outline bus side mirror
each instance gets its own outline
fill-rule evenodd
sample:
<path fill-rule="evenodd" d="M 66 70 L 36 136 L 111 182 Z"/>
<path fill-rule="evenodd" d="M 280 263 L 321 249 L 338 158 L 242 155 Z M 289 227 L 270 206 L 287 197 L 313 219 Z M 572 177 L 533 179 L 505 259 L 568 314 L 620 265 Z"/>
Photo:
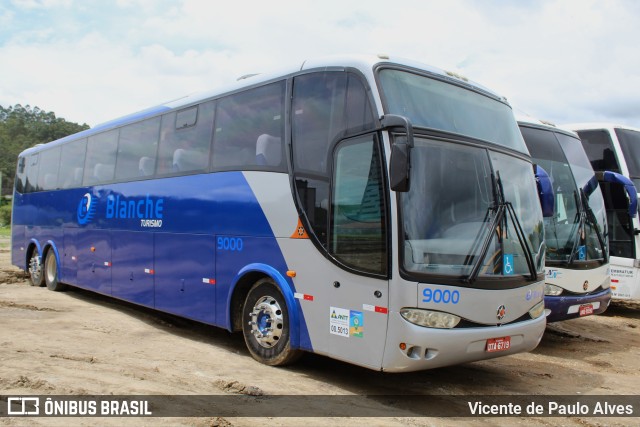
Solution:
<path fill-rule="evenodd" d="M 390 186 L 393 191 L 400 192 L 408 192 L 410 186 L 409 177 L 411 165 L 410 158 L 410 152 L 413 145 L 413 128 L 409 119 L 405 117 L 397 115 L 387 114 L 381 118 L 382 127 L 389 130 L 398 128 L 406 134 L 406 139 L 400 138 L 393 143 L 392 147 L 390 163 Z"/>
<path fill-rule="evenodd" d="M 540 165 L 534 165 L 534 171 L 538 192 L 540 203 L 542 209 L 543 217 L 551 217 L 554 215 L 555 205 L 555 197 L 549 175 Z"/>
<path fill-rule="evenodd" d="M 629 204 L 629 214 L 632 218 L 635 217 L 638 211 L 638 202 L 637 200 L 638 196 L 637 191 L 632 181 L 625 176 L 614 172 L 608 171 L 603 172 L 603 181 L 621 185 L 623 185 L 628 196 Z"/>
<path fill-rule="evenodd" d="M 598 188 L 598 180 L 596 176 L 594 175 L 584 186 L 582 189 L 587 198 Z"/>

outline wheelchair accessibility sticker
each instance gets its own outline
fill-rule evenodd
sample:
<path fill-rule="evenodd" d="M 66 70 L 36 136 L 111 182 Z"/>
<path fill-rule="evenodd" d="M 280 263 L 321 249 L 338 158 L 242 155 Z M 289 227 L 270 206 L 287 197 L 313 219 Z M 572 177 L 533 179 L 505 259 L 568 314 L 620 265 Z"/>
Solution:
<path fill-rule="evenodd" d="M 578 251 L 578 259 L 581 260 L 586 260 L 586 246 L 582 245 L 584 246 L 579 246 Z"/>
<path fill-rule="evenodd" d="M 505 254 L 503 257 L 503 275 L 512 275 L 514 272 L 514 259 L 513 254 Z"/>

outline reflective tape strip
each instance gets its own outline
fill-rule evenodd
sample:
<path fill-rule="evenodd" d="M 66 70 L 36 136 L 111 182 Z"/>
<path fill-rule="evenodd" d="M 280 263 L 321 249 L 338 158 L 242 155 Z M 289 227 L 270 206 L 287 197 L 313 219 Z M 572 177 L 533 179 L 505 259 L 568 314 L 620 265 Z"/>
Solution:
<path fill-rule="evenodd" d="M 365 304 L 363 304 L 363 310 L 370 311 L 383 314 L 388 314 L 388 308 L 386 307 L 376 306 Z"/>
<path fill-rule="evenodd" d="M 155 271 L 152 269 L 146 269 L 143 271 L 147 274 L 151 274 L 151 275 L 155 274 Z"/>
<path fill-rule="evenodd" d="M 311 295 L 299 293 L 294 293 L 294 297 L 297 299 L 305 300 L 309 301 L 313 301 L 314 299 L 315 298 Z"/>
<path fill-rule="evenodd" d="M 206 284 L 210 284 L 214 285 L 216 284 L 216 280 L 215 279 L 205 278 L 204 278 L 203 277 L 202 282 Z"/>
<path fill-rule="evenodd" d="M 112 266 L 111 262 L 104 262 L 104 266 L 110 267 Z"/>

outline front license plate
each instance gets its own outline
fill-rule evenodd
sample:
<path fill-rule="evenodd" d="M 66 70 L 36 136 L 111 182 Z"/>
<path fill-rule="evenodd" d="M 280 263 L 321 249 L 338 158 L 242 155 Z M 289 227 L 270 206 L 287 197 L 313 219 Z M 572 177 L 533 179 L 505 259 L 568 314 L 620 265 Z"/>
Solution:
<path fill-rule="evenodd" d="M 591 304 L 585 304 L 580 306 L 579 313 L 580 316 L 592 315 L 594 310 L 593 305 Z"/>
<path fill-rule="evenodd" d="M 487 352 L 496 352 L 508 350 L 510 347 L 510 336 L 505 337 L 493 338 L 487 340 L 486 349 Z"/>

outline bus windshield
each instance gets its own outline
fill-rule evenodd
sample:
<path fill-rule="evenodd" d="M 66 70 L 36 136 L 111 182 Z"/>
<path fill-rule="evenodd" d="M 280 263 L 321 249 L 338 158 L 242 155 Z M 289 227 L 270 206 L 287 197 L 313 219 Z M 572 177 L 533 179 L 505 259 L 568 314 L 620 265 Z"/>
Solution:
<path fill-rule="evenodd" d="M 414 126 L 434 129 L 467 136 L 498 144 L 528 154 L 527 149 L 513 117 L 513 113 L 510 107 L 497 99 L 457 85 L 405 71 L 394 69 L 384 69 L 379 72 L 380 85 L 386 101 L 386 108 L 388 113 L 401 115 L 409 118 Z"/>
<path fill-rule="evenodd" d="M 615 128 L 615 131 L 619 141 L 629 172 L 630 177 L 636 187 L 640 189 L 640 132 L 626 129 Z"/>
<path fill-rule="evenodd" d="M 554 216 L 545 219 L 545 236 L 547 247 L 547 261 L 565 263 L 605 259 L 606 247 L 603 233 L 606 222 L 602 193 L 596 190 L 594 173 L 578 139 L 565 134 L 523 126 L 521 129 L 534 161 L 547 171 L 551 178 L 556 198 Z"/>
<path fill-rule="evenodd" d="M 404 239 L 404 270 L 411 275 L 430 274 L 468 279 L 474 274 L 478 279 L 501 276 L 536 275 L 543 270 L 544 249 L 542 216 L 537 200 L 528 196 L 536 190 L 531 164 L 524 160 L 478 147 L 417 137 L 411 152 L 410 191 L 401 194 L 402 224 Z"/>
<path fill-rule="evenodd" d="M 581 260 L 605 260 L 608 258 L 606 240 L 603 233 L 606 228 L 606 213 L 602 191 L 594 191 L 592 185 L 596 180 L 593 170 L 579 140 L 564 134 L 558 134 L 557 137 L 570 165 L 580 196 L 580 209 L 583 216 L 583 225 L 578 243 L 578 251 L 573 253 L 574 259 Z"/>

